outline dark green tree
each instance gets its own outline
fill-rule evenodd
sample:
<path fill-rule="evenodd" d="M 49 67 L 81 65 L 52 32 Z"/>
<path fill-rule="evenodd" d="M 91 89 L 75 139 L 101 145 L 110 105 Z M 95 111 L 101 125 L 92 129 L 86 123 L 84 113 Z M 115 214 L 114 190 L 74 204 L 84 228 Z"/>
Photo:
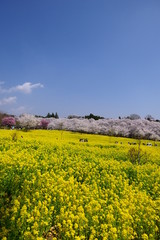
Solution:
<path fill-rule="evenodd" d="M 56 111 L 55 116 L 56 117 L 54 118 L 59 119 L 58 113 Z"/>

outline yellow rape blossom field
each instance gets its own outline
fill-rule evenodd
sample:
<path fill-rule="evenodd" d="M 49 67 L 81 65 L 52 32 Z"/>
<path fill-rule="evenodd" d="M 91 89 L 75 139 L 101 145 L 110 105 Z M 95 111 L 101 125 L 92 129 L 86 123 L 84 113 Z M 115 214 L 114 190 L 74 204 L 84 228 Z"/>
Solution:
<path fill-rule="evenodd" d="M 138 140 L 129 139 L 87 134 L 75 133 L 64 131 L 34 130 L 26 132 L 13 130 L 0 130 L 0 239 L 5 240 L 30 240 L 34 239 L 41 240 L 45 239 L 50 240 L 68 240 L 72 239 L 79 240 L 85 239 L 92 240 L 121 240 L 140 239 L 145 240 L 160 239 L 160 143 L 150 141 L 153 146 L 146 146 L 147 141 L 138 142 Z M 88 142 L 81 142 L 78 140 L 88 138 Z M 136 151 L 139 160 L 134 159 Z M 134 146 L 127 143 L 129 142 L 135 142 Z"/>

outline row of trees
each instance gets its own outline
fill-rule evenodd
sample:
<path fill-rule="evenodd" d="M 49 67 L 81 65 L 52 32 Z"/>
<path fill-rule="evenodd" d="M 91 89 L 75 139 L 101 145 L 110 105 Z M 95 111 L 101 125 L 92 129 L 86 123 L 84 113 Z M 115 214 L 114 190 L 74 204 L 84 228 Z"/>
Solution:
<path fill-rule="evenodd" d="M 11 127 L 15 126 L 16 128 L 35 129 L 55 129 L 82 132 L 100 134 L 108 135 L 113 136 L 117 136 L 134 138 L 151 139 L 156 140 L 160 140 L 160 123 L 146 120 L 147 119 L 138 119 L 134 120 L 126 119 L 100 119 L 95 121 L 94 119 L 75 119 L 77 118 L 69 119 L 63 118 L 59 119 L 53 118 L 39 118 L 28 114 L 24 114 L 17 118 L 13 117 L 3 117 L 1 126 L 2 125 L 7 127 Z"/>
<path fill-rule="evenodd" d="M 17 118 L 9 116 L 5 116 L 2 120 L 1 122 L 1 126 L 4 126 L 10 128 L 15 128 L 13 127 L 29 129 L 34 129 L 38 128 L 47 129 L 48 125 L 50 121 L 47 119 L 42 118 L 38 118 L 32 115 L 25 114 Z"/>

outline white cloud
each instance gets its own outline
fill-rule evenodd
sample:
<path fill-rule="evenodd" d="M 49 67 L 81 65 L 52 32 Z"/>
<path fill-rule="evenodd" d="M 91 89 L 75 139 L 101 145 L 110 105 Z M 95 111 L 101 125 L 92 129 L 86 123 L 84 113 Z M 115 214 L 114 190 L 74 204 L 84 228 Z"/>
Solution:
<path fill-rule="evenodd" d="M 27 94 L 31 93 L 33 89 L 38 88 L 43 88 L 43 85 L 40 83 L 33 84 L 30 82 L 25 82 L 25 83 L 21 85 L 17 85 L 16 87 L 13 87 L 9 89 L 9 92 L 16 92 L 14 91 L 18 92 L 22 92 L 26 94 Z"/>
<path fill-rule="evenodd" d="M 4 99 L 0 100 L 0 106 L 5 105 L 11 104 L 15 103 L 17 98 L 16 97 L 15 95 L 14 97 L 2 98 Z"/>
<path fill-rule="evenodd" d="M 0 91 L 2 93 L 8 93 L 17 92 L 21 92 L 27 94 L 31 93 L 33 89 L 39 88 L 43 88 L 44 86 L 40 83 L 33 84 L 30 82 L 25 82 L 24 84 L 15 86 L 16 87 L 12 87 L 8 89 L 5 89 L 0 86 Z M 0 82 L 0 85 L 1 85 L 5 82 Z"/>

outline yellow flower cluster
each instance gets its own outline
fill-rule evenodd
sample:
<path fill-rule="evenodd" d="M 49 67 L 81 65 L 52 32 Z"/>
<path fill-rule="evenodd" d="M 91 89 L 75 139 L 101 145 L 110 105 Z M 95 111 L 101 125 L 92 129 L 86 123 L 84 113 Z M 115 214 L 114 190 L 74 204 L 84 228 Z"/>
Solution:
<path fill-rule="evenodd" d="M 120 240 L 143 239 L 156 240 L 160 239 L 160 154 L 160 145 L 149 147 L 145 145 L 140 146 L 147 155 L 147 161 L 141 164 L 132 164 L 128 158 L 128 152 L 131 146 L 128 143 L 128 139 L 94 135 L 89 135 L 62 131 L 36 130 L 27 132 L 17 131 L 18 140 L 14 142 L 11 136 L 11 130 L 0 130 L 0 217 L 0 239 L 7 240 L 21 239 L 28 240 L 56 239 L 67 240 L 73 239 L 78 240 Z M 79 138 L 87 138 L 89 142 L 79 142 Z"/>

